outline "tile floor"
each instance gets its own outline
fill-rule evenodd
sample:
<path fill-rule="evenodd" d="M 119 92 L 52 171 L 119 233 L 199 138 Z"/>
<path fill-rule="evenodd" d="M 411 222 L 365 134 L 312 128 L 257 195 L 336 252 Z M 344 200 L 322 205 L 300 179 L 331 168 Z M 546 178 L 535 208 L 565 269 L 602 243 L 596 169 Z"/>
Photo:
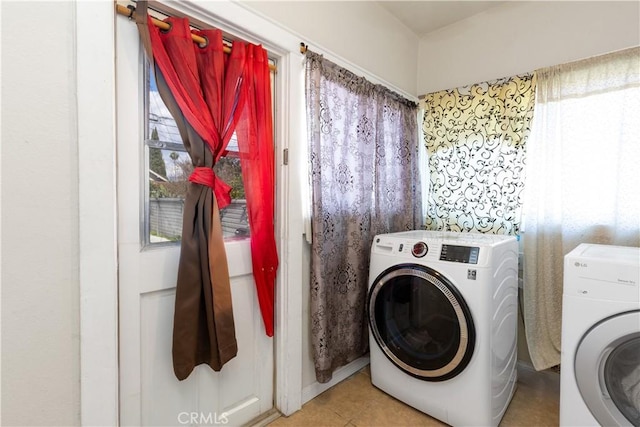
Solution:
<path fill-rule="evenodd" d="M 369 366 L 305 404 L 301 410 L 288 417 L 280 417 L 268 425 L 269 427 L 288 426 L 365 426 L 369 427 L 400 426 L 447 426 L 441 422 L 422 413 L 382 392 L 371 384 Z M 550 371 L 538 372 L 525 366 L 520 366 L 518 384 L 514 397 L 499 426 L 534 426 L 538 427 L 559 425 L 559 373 Z"/>

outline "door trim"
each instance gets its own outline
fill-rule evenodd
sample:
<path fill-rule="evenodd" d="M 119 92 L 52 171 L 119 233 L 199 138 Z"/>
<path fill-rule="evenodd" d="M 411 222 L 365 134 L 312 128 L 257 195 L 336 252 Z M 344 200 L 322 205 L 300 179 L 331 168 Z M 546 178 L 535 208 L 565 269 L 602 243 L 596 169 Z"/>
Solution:
<path fill-rule="evenodd" d="M 110 2 L 76 2 L 76 28 L 75 35 L 76 57 L 79 220 L 80 347 L 80 425 L 118 425 L 118 368 L 117 233 L 115 166 L 115 80 L 114 4 Z"/>
<path fill-rule="evenodd" d="M 118 388 L 118 314 L 116 182 L 115 63 L 115 8 L 113 2 L 76 2 L 76 57 L 79 190 L 80 369 L 81 425 L 119 425 Z M 186 1 L 170 4 L 190 16 L 210 22 L 222 29 L 256 43 L 262 43 L 266 49 L 279 55 L 278 96 L 281 101 L 276 107 L 275 125 L 279 135 L 276 147 L 276 174 L 277 196 L 276 239 L 280 256 L 280 273 L 277 280 L 274 347 L 276 364 L 275 393 L 275 407 L 287 416 L 301 408 L 302 380 L 302 292 L 296 284 L 302 283 L 303 234 L 299 168 L 304 162 L 302 150 L 288 141 L 302 141 L 305 137 L 304 121 L 302 57 L 299 52 L 299 38 L 272 22 L 230 0 L 199 5 Z M 290 166 L 283 167 L 279 153 L 289 148 Z"/>

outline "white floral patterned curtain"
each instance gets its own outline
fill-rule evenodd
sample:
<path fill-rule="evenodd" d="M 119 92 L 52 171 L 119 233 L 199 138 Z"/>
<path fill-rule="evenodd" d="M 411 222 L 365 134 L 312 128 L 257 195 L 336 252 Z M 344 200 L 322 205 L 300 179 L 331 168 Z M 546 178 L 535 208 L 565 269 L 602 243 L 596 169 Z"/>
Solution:
<path fill-rule="evenodd" d="M 424 140 L 429 158 L 430 191 L 425 198 L 427 205 L 426 227 L 433 230 L 469 231 L 486 233 L 518 235 L 520 229 L 526 146 L 533 114 L 535 79 L 532 74 L 521 75 L 428 94 L 422 99 Z"/>
<path fill-rule="evenodd" d="M 415 229 L 421 225 L 421 204 L 418 165 L 417 105 L 381 86 L 374 84 L 307 50 L 306 67 L 306 95 L 312 201 L 311 290 L 311 310 L 312 344 L 317 380 L 322 383 L 329 381 L 334 370 L 365 354 L 368 348 L 368 332 L 365 313 L 370 248 L 375 234 Z"/>
<path fill-rule="evenodd" d="M 528 150 L 526 187 L 524 249 L 524 316 L 528 346 L 534 367 L 540 370 L 560 364 L 563 272 L 564 256 L 581 243 L 591 243 L 633 246 L 640 246 L 640 191 L 638 185 L 640 158 L 640 47 L 536 71 L 538 81 L 534 121 Z"/>

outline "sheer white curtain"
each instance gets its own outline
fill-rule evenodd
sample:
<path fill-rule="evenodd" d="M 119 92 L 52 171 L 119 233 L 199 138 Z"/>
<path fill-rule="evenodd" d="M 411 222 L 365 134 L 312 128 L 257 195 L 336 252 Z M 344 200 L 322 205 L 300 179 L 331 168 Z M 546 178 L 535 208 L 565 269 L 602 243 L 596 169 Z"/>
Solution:
<path fill-rule="evenodd" d="M 583 242 L 629 246 L 639 246 L 640 239 L 640 47 L 614 53 L 537 71 L 536 103 L 530 140 L 527 150 L 527 158 L 524 241 L 524 312 L 527 341 L 534 367 L 540 371 L 560 363 L 563 256 Z"/>

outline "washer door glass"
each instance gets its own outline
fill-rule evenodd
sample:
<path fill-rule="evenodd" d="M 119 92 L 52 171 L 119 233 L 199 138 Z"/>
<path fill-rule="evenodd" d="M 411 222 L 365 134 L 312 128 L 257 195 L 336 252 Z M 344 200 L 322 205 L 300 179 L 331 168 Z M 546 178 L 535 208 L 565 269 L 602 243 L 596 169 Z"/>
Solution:
<path fill-rule="evenodd" d="M 614 349 L 606 360 L 604 367 L 604 378 L 607 389 L 613 402 L 620 412 L 635 426 L 640 426 L 640 338 L 633 338 L 623 343 Z"/>
<path fill-rule="evenodd" d="M 469 308 L 455 286 L 441 274 L 434 270 L 425 266 L 410 264 L 403 264 L 388 269 L 379 276 L 370 289 L 368 303 L 369 324 L 376 341 L 387 357 L 397 366 L 409 374 L 421 379 L 431 381 L 440 381 L 452 378 L 464 370 L 472 357 L 475 341 L 475 331 Z"/>
<path fill-rule="evenodd" d="M 575 359 L 575 376 L 579 391 L 588 408 L 601 425 L 627 425 L 640 426 L 640 311 L 632 311 L 619 314 L 603 320 L 594 326 L 584 335 L 577 348 Z"/>

